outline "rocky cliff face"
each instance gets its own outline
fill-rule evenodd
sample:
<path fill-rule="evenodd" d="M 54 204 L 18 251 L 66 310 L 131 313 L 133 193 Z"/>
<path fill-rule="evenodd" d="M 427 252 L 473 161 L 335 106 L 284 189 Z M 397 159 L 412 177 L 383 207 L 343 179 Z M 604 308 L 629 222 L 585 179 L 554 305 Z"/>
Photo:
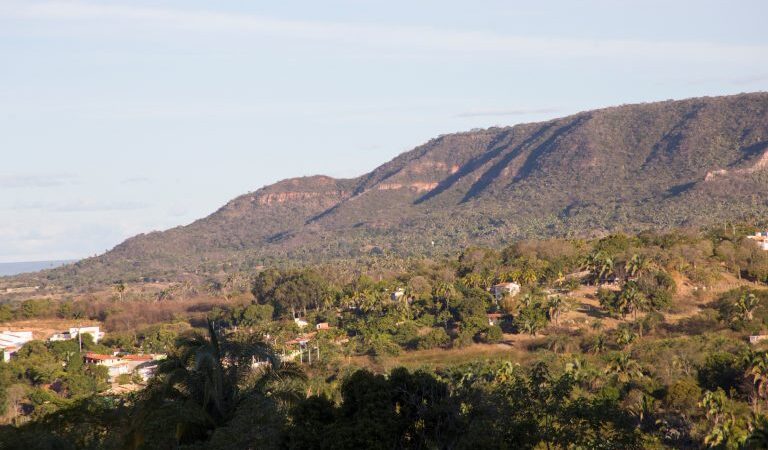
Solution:
<path fill-rule="evenodd" d="M 768 205 L 758 193 L 768 189 L 768 92 L 623 106 L 586 112 L 546 122 L 447 135 L 432 140 L 355 179 L 339 180 L 323 176 L 289 179 L 236 198 L 210 216 L 185 227 L 133 238 L 101 257 L 80 263 L 89 270 L 103 270 L 107 265 L 143 274 L 169 267 L 192 270 L 203 261 L 259 261 L 272 258 L 302 260 L 354 256 L 373 246 L 402 254 L 442 251 L 471 243 L 498 244 L 515 238 L 539 235 L 578 235 L 602 233 L 616 228 L 629 229 L 707 224 L 726 218 L 733 220 L 768 213 Z"/>

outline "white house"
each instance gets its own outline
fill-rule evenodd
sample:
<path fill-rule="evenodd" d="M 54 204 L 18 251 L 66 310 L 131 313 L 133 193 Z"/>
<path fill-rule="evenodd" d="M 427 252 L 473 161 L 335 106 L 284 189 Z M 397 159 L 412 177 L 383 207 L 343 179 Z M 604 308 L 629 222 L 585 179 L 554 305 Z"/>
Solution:
<path fill-rule="evenodd" d="M 68 332 L 57 333 L 53 335 L 48 339 L 51 341 L 59 341 L 68 340 L 72 339 L 77 338 L 80 333 L 85 334 L 89 334 L 92 336 L 94 343 L 98 343 L 98 341 L 104 337 L 105 333 L 100 331 L 100 326 L 89 326 L 87 327 L 71 327 Z"/>
<path fill-rule="evenodd" d="M 33 335 L 32 331 L 13 331 L 9 330 L 0 332 L 0 349 L 2 349 L 2 355 L 3 361 L 8 362 L 13 354 L 25 344 L 33 339 Z"/>
<path fill-rule="evenodd" d="M 89 352 L 85 355 L 85 362 L 89 364 L 94 364 L 107 367 L 110 379 L 113 380 L 118 376 L 124 374 L 130 374 L 137 372 L 145 381 L 152 376 L 153 376 L 159 360 L 165 358 L 165 355 L 140 354 L 134 355 L 129 354 L 121 356 L 100 354 Z"/>
<path fill-rule="evenodd" d="M 756 232 L 754 235 L 746 236 L 750 239 L 755 240 L 759 247 L 763 250 L 768 252 L 768 231 L 764 231 L 760 232 Z"/>
<path fill-rule="evenodd" d="M 492 292 L 496 300 L 498 301 L 502 299 L 506 296 L 513 296 L 517 295 L 521 291 L 521 287 L 518 283 L 512 282 L 503 283 L 497 284 L 492 287 Z"/>

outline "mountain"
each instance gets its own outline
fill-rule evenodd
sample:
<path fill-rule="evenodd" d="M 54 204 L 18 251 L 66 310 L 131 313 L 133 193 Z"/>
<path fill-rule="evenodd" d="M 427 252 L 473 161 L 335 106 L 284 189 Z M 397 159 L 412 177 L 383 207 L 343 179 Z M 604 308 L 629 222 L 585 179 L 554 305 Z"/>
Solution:
<path fill-rule="evenodd" d="M 468 244 L 500 245 L 516 238 L 551 235 L 578 236 L 599 234 L 619 229 L 629 231 L 652 227 L 697 226 L 728 220 L 758 219 L 768 211 L 765 193 L 768 186 L 768 92 L 609 107 L 543 122 L 440 136 L 355 179 L 337 179 L 321 176 L 288 179 L 236 198 L 209 216 L 184 227 L 132 237 L 106 254 L 49 272 L 48 278 L 111 279 L 167 275 L 204 268 L 215 271 L 223 262 L 248 266 L 278 261 L 304 262 L 390 252 L 401 255 L 437 254 Z"/>

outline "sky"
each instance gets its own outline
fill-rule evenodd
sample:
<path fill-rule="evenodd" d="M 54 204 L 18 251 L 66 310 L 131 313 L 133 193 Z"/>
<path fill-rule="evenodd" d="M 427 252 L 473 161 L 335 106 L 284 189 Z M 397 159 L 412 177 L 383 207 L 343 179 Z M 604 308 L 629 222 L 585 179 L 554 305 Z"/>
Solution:
<path fill-rule="evenodd" d="M 0 262 L 75 259 L 102 253 L 135 234 L 187 224 L 209 214 L 234 197 L 288 177 L 321 174 L 354 178 L 437 135 L 477 128 L 540 121 L 602 106 L 768 90 L 768 33 L 764 33 L 768 1 L 581 0 L 543 1 L 361 0 L 287 1 L 119 0 L 66 1 L 0 0 Z"/>

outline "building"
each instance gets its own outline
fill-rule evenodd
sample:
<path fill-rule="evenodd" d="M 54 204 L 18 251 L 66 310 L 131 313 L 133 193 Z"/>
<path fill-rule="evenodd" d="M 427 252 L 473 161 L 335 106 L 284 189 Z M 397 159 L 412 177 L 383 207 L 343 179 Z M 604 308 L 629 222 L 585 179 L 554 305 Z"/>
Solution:
<path fill-rule="evenodd" d="M 753 235 L 747 237 L 750 239 L 755 240 L 759 247 L 764 251 L 768 251 L 768 231 L 760 231 L 762 232 L 757 232 Z"/>
<path fill-rule="evenodd" d="M 48 339 L 51 341 L 60 341 L 73 339 L 77 338 L 79 334 L 89 334 L 93 337 L 93 342 L 96 343 L 104 337 L 105 333 L 101 332 L 99 326 L 88 326 L 86 327 L 73 327 L 69 329 L 69 331 L 54 334 Z"/>
<path fill-rule="evenodd" d="M 517 283 L 513 282 L 508 282 L 504 283 L 497 284 L 492 287 L 492 293 L 497 301 L 501 301 L 504 297 L 509 296 L 513 297 L 519 293 L 522 287 Z"/>
<path fill-rule="evenodd" d="M 308 322 L 306 320 L 296 317 L 298 318 L 294 318 L 294 321 L 298 327 L 302 329 L 308 326 Z"/>
<path fill-rule="evenodd" d="M 316 325 L 316 330 L 320 331 L 321 330 L 327 330 L 331 328 L 329 324 L 326 322 L 322 322 L 317 324 Z"/>
<path fill-rule="evenodd" d="M 489 326 L 499 325 L 501 322 L 504 316 L 504 314 L 500 313 L 488 313 L 487 315 Z"/>
<path fill-rule="evenodd" d="M 768 339 L 768 335 L 750 335 L 749 340 L 750 344 L 756 344 L 764 340 Z"/>
<path fill-rule="evenodd" d="M 394 301 L 399 301 L 405 294 L 405 289 L 403 288 L 397 288 L 391 295 L 391 300 Z"/>
<path fill-rule="evenodd" d="M 2 349 L 2 360 L 8 362 L 13 354 L 14 354 L 25 344 L 33 339 L 33 335 L 32 331 L 13 331 L 9 330 L 0 332 L 0 349 Z"/>
<path fill-rule="evenodd" d="M 86 363 L 99 365 L 107 367 L 109 376 L 112 381 L 119 375 L 137 373 L 145 381 L 154 375 L 156 369 L 159 361 L 166 355 L 140 354 L 134 355 L 130 354 L 121 356 L 117 354 L 109 355 L 87 352 L 84 358 Z"/>

